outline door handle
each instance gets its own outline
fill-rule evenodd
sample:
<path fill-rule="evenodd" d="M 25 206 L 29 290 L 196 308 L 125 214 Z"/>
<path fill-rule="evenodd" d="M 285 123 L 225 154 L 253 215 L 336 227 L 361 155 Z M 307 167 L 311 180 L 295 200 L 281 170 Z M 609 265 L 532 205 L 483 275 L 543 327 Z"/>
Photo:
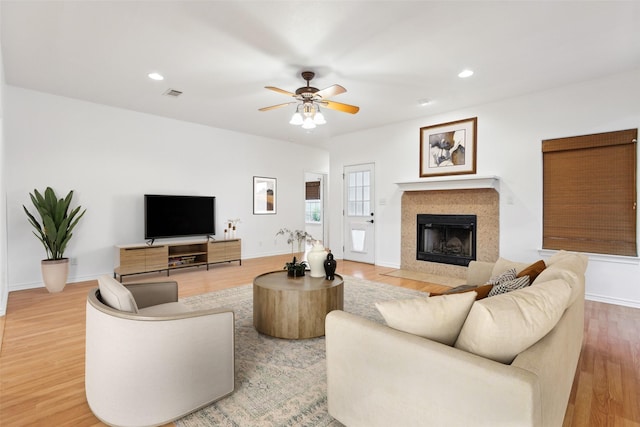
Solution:
<path fill-rule="evenodd" d="M 374 220 L 372 219 L 368 221 L 366 221 L 373 224 L 374 222 Z"/>

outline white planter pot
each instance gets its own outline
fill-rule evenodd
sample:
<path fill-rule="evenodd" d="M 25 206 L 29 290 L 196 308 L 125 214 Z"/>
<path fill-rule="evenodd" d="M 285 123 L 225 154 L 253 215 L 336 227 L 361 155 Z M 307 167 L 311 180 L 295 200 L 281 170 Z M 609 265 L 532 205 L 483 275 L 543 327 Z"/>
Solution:
<path fill-rule="evenodd" d="M 69 261 L 68 257 L 63 259 L 55 260 L 42 260 L 41 265 L 42 275 L 45 286 L 50 293 L 56 293 L 62 291 L 65 287 L 68 276 Z"/>
<path fill-rule="evenodd" d="M 325 277 L 324 265 L 324 261 L 326 260 L 327 253 L 324 247 L 319 241 L 313 244 L 312 250 L 308 252 L 307 257 L 307 261 L 309 265 L 310 269 L 310 277 Z"/>

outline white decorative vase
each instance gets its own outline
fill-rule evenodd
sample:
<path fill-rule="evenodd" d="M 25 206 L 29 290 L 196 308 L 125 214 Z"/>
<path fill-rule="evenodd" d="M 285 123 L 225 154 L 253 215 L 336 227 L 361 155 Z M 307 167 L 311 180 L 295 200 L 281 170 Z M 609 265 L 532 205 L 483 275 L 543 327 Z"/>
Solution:
<path fill-rule="evenodd" d="M 307 253 L 307 261 L 309 265 L 310 269 L 310 277 L 325 277 L 324 265 L 324 261 L 326 260 L 327 253 L 325 249 L 320 241 L 316 241 L 313 245 L 311 250 Z"/>
<path fill-rule="evenodd" d="M 53 260 L 41 260 L 41 268 L 44 285 L 50 293 L 56 293 L 62 291 L 65 287 L 68 275 L 69 261 L 68 257 L 63 259 Z"/>

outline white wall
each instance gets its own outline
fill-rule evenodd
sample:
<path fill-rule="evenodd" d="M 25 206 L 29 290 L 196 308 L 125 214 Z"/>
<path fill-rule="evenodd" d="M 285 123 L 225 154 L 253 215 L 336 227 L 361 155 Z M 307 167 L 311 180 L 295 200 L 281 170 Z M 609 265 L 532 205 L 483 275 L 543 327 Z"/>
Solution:
<path fill-rule="evenodd" d="M 5 159 L 5 146 L 4 129 L 3 125 L 4 121 L 4 96 L 5 88 L 4 71 L 1 48 L 0 51 L 0 317 L 6 313 L 6 309 L 8 296 L 7 254 L 7 233 L 6 210 L 6 196 Z"/>
<path fill-rule="evenodd" d="M 426 106 L 424 118 L 333 138 L 329 145 L 331 168 L 331 206 L 341 206 L 343 197 L 341 173 L 345 165 L 374 161 L 376 169 L 376 264 L 398 268 L 400 264 L 400 205 L 402 193 L 394 183 L 419 180 L 419 127 L 478 116 L 477 155 L 477 175 L 496 175 L 500 177 L 500 256 L 516 260 L 533 261 L 541 258 L 542 202 L 542 170 L 541 141 L 545 139 L 627 129 L 640 127 L 640 107 L 636 94 L 640 93 L 640 69 L 635 71 L 565 87 L 430 117 Z M 637 259 L 592 256 L 587 273 L 587 288 L 588 298 L 607 302 L 640 307 L 640 266 Z M 331 209 L 331 238 L 333 242 L 342 242 L 341 217 L 339 209 Z M 603 158 L 602 167 L 616 167 Z M 338 246 L 334 243 L 336 255 L 341 257 Z"/>
<path fill-rule="evenodd" d="M 13 87 L 5 86 L 5 133 L 8 240 L 8 290 L 41 286 L 40 260 L 46 256 L 42 245 L 34 236 L 21 206 L 31 207 L 28 192 L 50 186 L 61 195 L 73 189 L 75 202 L 88 210 L 76 228 L 65 256 L 77 259 L 77 264 L 70 267 L 69 282 L 83 281 L 114 272 L 114 245 L 143 242 L 143 193 L 216 195 L 216 237 L 221 238 L 226 218 L 241 218 L 236 235 L 243 239 L 242 256 L 248 258 L 289 252 L 286 241 L 273 238 L 281 227 L 304 228 L 304 172 L 309 170 L 328 172 L 328 153 L 324 150 L 139 113 Z M 277 215 L 252 215 L 252 184 L 254 175 L 277 178 Z"/>

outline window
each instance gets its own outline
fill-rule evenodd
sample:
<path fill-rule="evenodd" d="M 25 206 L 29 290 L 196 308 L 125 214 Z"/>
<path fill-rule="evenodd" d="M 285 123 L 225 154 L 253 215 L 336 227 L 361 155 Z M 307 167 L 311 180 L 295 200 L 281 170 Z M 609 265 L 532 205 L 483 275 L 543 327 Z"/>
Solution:
<path fill-rule="evenodd" d="M 636 234 L 636 151 L 637 129 L 547 140 L 542 141 L 543 163 L 543 248 L 626 256 L 637 256 Z"/>
<path fill-rule="evenodd" d="M 370 192 L 370 171 L 358 171 L 356 172 L 350 172 L 348 175 L 347 211 L 349 216 L 369 216 L 371 211 Z"/>
<path fill-rule="evenodd" d="M 322 223 L 322 211 L 321 200 L 320 181 L 312 181 L 306 182 L 305 197 L 305 223 Z"/>

